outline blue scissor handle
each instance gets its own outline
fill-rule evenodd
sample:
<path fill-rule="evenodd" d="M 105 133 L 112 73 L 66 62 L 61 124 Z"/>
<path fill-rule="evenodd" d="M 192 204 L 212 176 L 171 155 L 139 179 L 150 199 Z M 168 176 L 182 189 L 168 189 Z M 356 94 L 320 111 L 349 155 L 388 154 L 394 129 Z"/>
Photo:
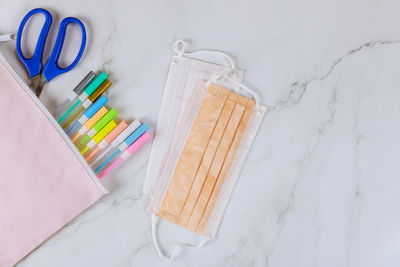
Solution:
<path fill-rule="evenodd" d="M 86 43 L 86 31 L 85 27 L 81 21 L 76 18 L 69 17 L 62 20 L 58 33 L 57 39 L 49 59 L 47 63 L 46 63 L 44 67 L 43 74 L 47 81 L 48 82 L 57 76 L 61 74 L 69 71 L 75 67 L 79 61 L 82 56 L 85 49 Z M 73 62 L 69 66 L 65 68 L 59 68 L 58 62 L 64 42 L 67 27 L 70 23 L 74 23 L 80 26 L 82 33 L 82 41 L 80 49 L 77 56 Z"/>
<path fill-rule="evenodd" d="M 38 8 L 32 10 L 26 14 L 21 23 L 18 30 L 17 37 L 16 46 L 18 55 L 21 60 L 25 65 L 28 71 L 31 78 L 37 75 L 41 72 L 42 64 L 42 57 L 45 44 L 50 27 L 52 23 L 52 17 L 50 13 L 44 9 Z M 38 13 L 42 13 L 45 17 L 45 22 L 42 29 L 37 42 L 34 54 L 30 59 L 26 58 L 23 54 L 21 48 L 21 41 L 22 33 L 27 21 L 29 20 L 31 16 Z"/>

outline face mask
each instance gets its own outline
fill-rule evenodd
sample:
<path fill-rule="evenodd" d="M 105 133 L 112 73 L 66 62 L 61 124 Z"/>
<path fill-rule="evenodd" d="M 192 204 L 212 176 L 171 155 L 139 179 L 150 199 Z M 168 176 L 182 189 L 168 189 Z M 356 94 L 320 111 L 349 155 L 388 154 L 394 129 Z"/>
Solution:
<path fill-rule="evenodd" d="M 200 50 L 189 52 L 185 50 L 185 42 L 178 40 L 173 44 L 173 50 L 175 54 L 170 65 L 165 87 L 159 115 L 147 169 L 146 177 L 143 188 L 143 192 L 150 196 L 154 196 L 154 190 L 161 172 L 162 166 L 164 166 L 166 157 L 172 141 L 176 133 L 177 126 L 180 121 L 197 84 L 201 81 L 214 79 L 223 73 L 227 75 L 233 80 L 238 81 L 242 81 L 243 71 L 235 69 L 235 63 L 233 59 L 224 53 L 214 50 Z M 193 56 L 210 56 L 224 59 L 228 64 L 224 66 L 191 58 Z"/>
<path fill-rule="evenodd" d="M 172 259 L 180 246 L 197 247 L 204 245 L 211 238 L 215 237 L 226 206 L 228 202 L 239 174 L 242 165 L 260 124 L 265 112 L 265 107 L 261 105 L 257 95 L 230 77 L 228 73 L 221 72 L 207 80 L 203 79 L 196 80 L 196 84 L 192 84 L 191 95 L 185 103 L 185 107 L 181 109 L 178 121 L 174 127 L 174 133 L 169 141 L 169 145 L 157 178 L 158 182 L 152 191 L 152 201 L 148 209 L 153 215 L 153 241 L 161 259 Z M 201 235 L 200 241 L 196 244 L 178 244 L 173 250 L 171 256 L 166 256 L 158 244 L 156 227 L 158 217 L 186 228 Z M 241 88 L 253 95 L 254 101 L 226 88 L 231 88 L 237 91 Z"/>

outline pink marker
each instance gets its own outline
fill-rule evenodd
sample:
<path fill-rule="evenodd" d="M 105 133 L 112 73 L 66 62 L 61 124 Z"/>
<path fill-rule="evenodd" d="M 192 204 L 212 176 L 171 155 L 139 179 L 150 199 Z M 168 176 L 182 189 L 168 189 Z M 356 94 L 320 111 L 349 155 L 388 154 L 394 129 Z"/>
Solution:
<path fill-rule="evenodd" d="M 132 155 L 143 145 L 151 138 L 150 134 L 147 132 L 146 132 L 141 136 L 123 152 L 118 159 L 111 164 L 99 177 L 100 178 L 101 178 L 113 169 L 119 164 L 123 161 L 130 157 Z"/>

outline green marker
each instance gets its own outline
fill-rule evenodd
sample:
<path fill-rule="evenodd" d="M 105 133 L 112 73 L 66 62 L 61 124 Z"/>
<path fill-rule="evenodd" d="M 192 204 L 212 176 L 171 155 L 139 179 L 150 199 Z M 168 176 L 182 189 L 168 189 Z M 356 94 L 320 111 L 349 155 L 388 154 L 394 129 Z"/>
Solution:
<path fill-rule="evenodd" d="M 112 109 L 106 113 L 93 127 L 93 128 L 89 130 L 86 136 L 82 139 L 81 144 L 86 144 L 89 139 L 93 137 L 93 136 L 104 128 L 117 114 L 117 112 L 113 109 Z"/>
<path fill-rule="evenodd" d="M 61 126 L 65 126 L 63 125 L 68 122 L 71 116 L 68 116 L 75 110 L 79 110 L 85 100 L 103 83 L 108 77 L 103 71 L 79 96 L 78 98 L 72 105 L 57 121 Z"/>

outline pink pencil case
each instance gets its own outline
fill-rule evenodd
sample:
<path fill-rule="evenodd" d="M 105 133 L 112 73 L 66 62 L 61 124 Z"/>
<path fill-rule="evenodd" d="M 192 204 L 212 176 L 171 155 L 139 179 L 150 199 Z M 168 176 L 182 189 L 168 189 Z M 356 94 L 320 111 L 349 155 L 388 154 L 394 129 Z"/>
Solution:
<path fill-rule="evenodd" d="M 107 191 L 89 167 L 52 116 L 33 93 L 29 87 L 24 83 L 0 53 L 0 267 L 6 267 L 14 265 L 82 212 L 100 199 Z"/>

